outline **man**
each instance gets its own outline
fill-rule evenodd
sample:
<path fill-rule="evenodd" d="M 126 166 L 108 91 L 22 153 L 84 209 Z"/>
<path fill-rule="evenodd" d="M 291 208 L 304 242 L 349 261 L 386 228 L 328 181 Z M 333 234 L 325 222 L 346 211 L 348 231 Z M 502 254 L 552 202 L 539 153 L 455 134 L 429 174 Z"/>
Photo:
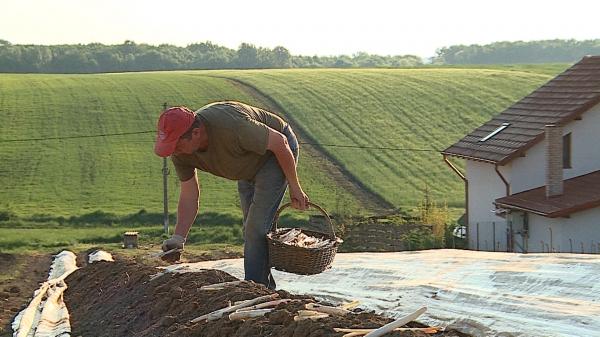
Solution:
<path fill-rule="evenodd" d="M 302 189 L 297 176 L 298 142 L 290 126 L 277 115 L 262 109 L 238 102 L 228 101 L 210 104 L 194 112 L 185 107 L 174 107 L 163 112 L 159 119 L 155 153 L 163 158 L 170 155 L 181 183 L 176 225 L 174 235 L 163 243 L 162 250 L 166 251 L 176 248 L 183 249 L 186 238 L 198 212 L 200 194 L 196 169 L 232 180 L 237 180 L 243 216 L 244 234 L 244 259 L 245 279 L 261 283 L 274 290 L 275 284 L 270 271 L 266 235 L 270 229 L 276 211 L 288 186 L 293 208 L 303 210 L 308 207 L 309 198 Z"/>

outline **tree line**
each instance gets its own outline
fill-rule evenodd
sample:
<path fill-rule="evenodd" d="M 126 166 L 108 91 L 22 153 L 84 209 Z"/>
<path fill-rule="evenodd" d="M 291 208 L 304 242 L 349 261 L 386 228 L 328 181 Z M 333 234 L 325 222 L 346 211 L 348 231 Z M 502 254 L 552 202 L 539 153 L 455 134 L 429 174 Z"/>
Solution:
<path fill-rule="evenodd" d="M 208 42 L 196 43 L 183 47 L 166 44 L 157 45 L 139 44 L 129 40 L 117 45 L 106 45 L 98 43 L 67 45 L 18 45 L 0 39 L 0 72 L 31 73 L 88 73 L 161 70 L 298 68 L 389 68 L 421 66 L 425 63 L 442 64 L 506 64 L 529 63 L 574 63 L 586 55 L 600 55 L 600 39 L 590 40 L 553 40 L 500 42 L 484 45 L 456 45 L 438 49 L 435 56 L 426 62 L 418 56 L 412 55 L 380 56 L 361 52 L 352 55 L 326 56 L 312 56 L 292 55 L 285 47 L 279 46 L 272 49 L 260 47 L 244 42 L 236 50 Z"/>
<path fill-rule="evenodd" d="M 546 40 L 523 42 L 524 41 L 504 42 L 498 42 L 485 45 L 458 45 L 441 48 L 436 51 L 436 56 L 432 58 L 432 63 L 437 64 L 504 64 L 527 63 L 572 63 L 580 60 L 583 56 L 590 55 L 600 55 L 600 39 L 588 40 L 575 40 L 571 39 L 567 40 L 556 39 L 554 40 Z"/>
<path fill-rule="evenodd" d="M 129 40 L 117 45 L 106 45 L 98 43 L 69 45 L 14 45 L 5 40 L 0 40 L 0 72 L 31 73 L 88 73 L 163 70 L 210 69 L 250 69 L 273 68 L 340 68 L 363 67 L 402 67 L 417 66 L 423 63 L 422 59 L 415 55 L 387 56 L 372 55 L 362 52 L 349 56 L 293 56 L 286 48 L 279 46 L 272 49 L 260 47 L 247 43 L 242 43 L 237 50 L 217 45 L 211 42 L 196 43 L 183 47 L 166 44 L 157 45 L 139 44 Z"/>

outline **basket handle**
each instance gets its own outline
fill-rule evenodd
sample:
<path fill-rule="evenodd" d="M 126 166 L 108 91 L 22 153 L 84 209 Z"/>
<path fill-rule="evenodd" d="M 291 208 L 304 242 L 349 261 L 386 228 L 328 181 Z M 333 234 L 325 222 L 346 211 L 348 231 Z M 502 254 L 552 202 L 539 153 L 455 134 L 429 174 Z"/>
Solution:
<path fill-rule="evenodd" d="M 325 217 L 329 225 L 331 233 L 332 233 L 334 238 L 336 237 L 333 224 L 331 219 L 329 215 L 323 208 L 318 205 L 308 201 L 307 205 L 320 211 Z M 277 210 L 277 211 L 274 217 L 271 228 L 270 232 L 275 232 L 277 229 L 278 220 L 281 213 L 284 209 L 292 205 L 290 204 L 292 203 L 287 203 L 283 205 Z"/>

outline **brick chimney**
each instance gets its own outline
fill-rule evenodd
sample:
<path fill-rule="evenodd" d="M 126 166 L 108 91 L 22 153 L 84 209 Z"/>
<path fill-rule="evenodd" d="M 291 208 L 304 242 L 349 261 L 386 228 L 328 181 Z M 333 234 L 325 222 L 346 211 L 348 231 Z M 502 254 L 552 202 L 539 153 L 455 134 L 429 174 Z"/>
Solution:
<path fill-rule="evenodd" d="M 563 142 L 562 127 L 555 125 L 546 125 L 545 128 L 546 152 L 546 198 L 563 195 Z"/>

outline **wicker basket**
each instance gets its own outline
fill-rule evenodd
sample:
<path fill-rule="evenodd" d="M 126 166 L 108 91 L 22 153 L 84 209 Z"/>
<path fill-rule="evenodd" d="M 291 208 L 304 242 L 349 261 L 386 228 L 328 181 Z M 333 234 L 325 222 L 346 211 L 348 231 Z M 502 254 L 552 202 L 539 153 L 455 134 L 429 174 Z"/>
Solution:
<path fill-rule="evenodd" d="M 282 210 L 292 205 L 288 203 L 280 207 L 274 218 L 271 230 L 267 235 L 267 239 L 269 248 L 270 266 L 278 270 L 301 275 L 312 275 L 320 273 L 329 268 L 334 259 L 338 247 L 342 240 L 336 237 L 331 219 L 325 210 L 319 206 L 313 203 L 309 203 L 310 207 L 318 209 L 324 216 L 329 225 L 329 233 L 301 229 L 301 231 L 307 235 L 323 239 L 329 239 L 333 241 L 333 245 L 329 245 L 321 248 L 309 248 L 301 247 L 285 244 L 273 238 L 275 234 L 282 234 L 293 229 L 291 228 L 277 228 L 279 216 Z"/>

